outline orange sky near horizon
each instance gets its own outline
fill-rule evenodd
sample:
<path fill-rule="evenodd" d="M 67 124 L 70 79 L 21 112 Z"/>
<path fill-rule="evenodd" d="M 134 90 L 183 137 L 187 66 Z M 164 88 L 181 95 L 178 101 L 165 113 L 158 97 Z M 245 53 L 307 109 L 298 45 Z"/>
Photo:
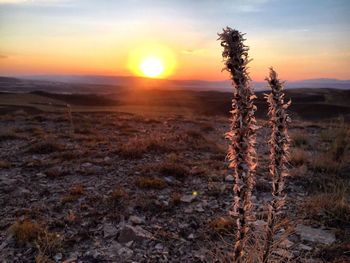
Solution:
<path fill-rule="evenodd" d="M 272 66 L 277 70 L 281 78 L 287 80 L 296 80 L 316 78 L 327 78 L 350 79 L 350 42 L 345 18 L 339 12 L 339 21 L 331 27 L 320 28 L 316 21 L 322 21 L 321 13 L 330 11 L 321 9 L 312 14 L 309 9 L 305 11 L 307 16 L 314 15 L 313 19 L 300 14 L 299 20 L 286 14 L 277 21 L 270 20 L 264 23 L 256 18 L 257 14 L 264 15 L 272 9 L 268 4 L 274 0 L 248 0 L 249 5 L 239 0 L 234 0 L 236 9 L 216 10 L 211 1 L 206 0 L 200 5 L 196 2 L 170 1 L 166 4 L 160 1 L 151 1 L 153 6 L 141 5 L 135 15 L 125 16 L 120 12 L 118 18 L 101 14 L 108 11 L 107 1 L 103 0 L 99 6 L 96 1 L 66 0 L 42 0 L 22 1 L 0 0 L 0 75 L 10 76 L 29 75 L 107 75 L 118 76 L 143 75 L 138 68 L 142 61 L 132 58 L 136 50 L 141 50 L 146 58 L 148 51 L 164 62 L 164 71 L 159 78 L 180 79 L 224 80 L 229 78 L 228 73 L 220 71 L 224 67 L 221 56 L 222 49 L 216 35 L 222 27 L 230 23 L 231 14 L 248 16 L 249 20 L 234 20 L 231 24 L 238 24 L 237 28 L 247 33 L 247 44 L 250 48 L 250 56 L 253 60 L 250 64 L 251 79 L 262 82 L 268 73 L 268 68 Z M 336 13 L 345 8 L 342 1 L 334 1 L 339 4 L 327 8 L 334 8 Z M 132 1 L 127 2 L 118 9 L 130 8 Z M 274 8 L 282 10 L 285 5 L 278 6 L 275 1 Z M 219 19 L 211 17 L 212 8 Z M 294 2 L 288 0 L 291 8 L 295 8 Z M 219 2 L 228 6 L 230 2 L 223 1 Z M 303 10 L 311 7 L 300 6 Z M 180 17 L 179 21 L 174 19 Z M 147 9 L 149 13 L 143 11 Z"/>
<path fill-rule="evenodd" d="M 128 55 L 118 54 L 113 50 L 89 55 L 83 53 L 65 54 L 64 52 L 55 55 L 38 52 L 39 53 L 21 55 L 14 54 L 10 58 L 1 60 L 0 67 L 0 71 L 1 75 L 43 75 L 47 74 L 60 75 L 113 75 L 118 76 L 143 75 L 136 74 L 128 68 Z M 260 53 L 250 52 L 253 61 L 249 63 L 252 80 L 261 81 L 266 77 L 269 67 L 272 66 L 278 70 L 280 76 L 284 79 L 293 80 L 334 77 L 340 79 L 349 79 L 350 55 L 343 55 L 349 59 L 342 62 L 330 60 L 327 55 L 320 56 L 316 59 L 310 56 L 294 58 L 267 57 L 261 49 Z M 179 79 L 185 80 L 190 79 L 217 80 L 227 79 L 229 74 L 221 71 L 223 65 L 221 57 L 221 51 L 218 47 L 211 50 L 207 50 L 198 55 L 187 54 L 182 51 L 174 51 L 174 58 L 176 65 L 169 75 L 160 78 Z M 165 67 L 168 66 L 169 61 L 166 61 Z M 126 49 L 125 53 L 129 53 Z"/>

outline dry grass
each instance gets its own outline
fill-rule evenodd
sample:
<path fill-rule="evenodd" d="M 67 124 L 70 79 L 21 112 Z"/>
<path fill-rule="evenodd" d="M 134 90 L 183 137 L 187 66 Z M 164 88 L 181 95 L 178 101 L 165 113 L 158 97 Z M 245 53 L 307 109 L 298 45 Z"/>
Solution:
<path fill-rule="evenodd" d="M 35 262 L 41 263 L 54 262 L 49 259 L 58 252 L 61 247 L 62 243 L 62 237 L 58 234 L 49 232 L 48 229 L 37 223 L 30 220 L 26 220 L 22 221 L 17 221 L 11 226 L 9 230 L 14 236 L 19 245 L 30 244 L 35 245 L 38 250 L 38 254 L 35 259 Z"/>
<path fill-rule="evenodd" d="M 69 161 L 79 158 L 81 158 L 83 154 L 82 152 L 75 151 L 69 150 L 71 151 L 67 151 L 65 152 L 59 153 L 57 157 L 64 161 Z"/>
<path fill-rule="evenodd" d="M 349 254 L 350 248 L 350 243 L 344 243 L 340 244 L 336 244 L 324 247 L 319 251 L 319 257 L 323 259 L 323 262 L 336 263 L 346 263 L 350 262 L 350 252 Z"/>
<path fill-rule="evenodd" d="M 316 155 L 311 164 L 311 168 L 314 172 L 330 174 L 338 174 L 341 170 L 343 167 L 343 163 L 338 162 L 333 159 L 331 154 L 329 153 L 321 153 L 323 154 Z"/>
<path fill-rule="evenodd" d="M 212 140 L 203 135 L 202 131 L 191 129 L 193 130 L 188 130 L 184 132 L 185 133 L 179 135 L 179 143 L 181 143 L 188 149 L 196 150 L 201 151 L 205 151 L 217 153 L 226 153 L 227 148 L 220 145 L 215 141 Z"/>
<path fill-rule="evenodd" d="M 60 235 L 56 233 L 52 233 L 50 232 L 46 229 L 44 229 L 39 235 L 35 243 L 39 253 L 37 257 L 41 256 L 41 259 L 45 259 L 44 258 L 48 259 L 56 254 L 60 249 L 62 245 L 62 239 Z M 43 261 L 41 262 L 46 262 L 44 261 Z"/>
<path fill-rule="evenodd" d="M 143 212 L 158 211 L 160 211 L 159 212 L 168 208 L 164 206 L 164 205 L 157 201 L 157 197 L 155 195 L 141 194 L 142 195 L 138 195 L 136 199 L 134 199 L 134 205 L 135 209 Z"/>
<path fill-rule="evenodd" d="M 347 150 L 348 151 L 350 144 L 350 127 L 345 124 L 343 124 L 335 130 L 335 137 L 331 146 L 330 152 L 331 152 L 335 161 L 342 161 L 346 155 Z"/>
<path fill-rule="evenodd" d="M 300 132 L 294 132 L 293 134 L 292 132 L 290 136 L 293 147 L 294 146 L 297 147 L 307 146 L 309 143 L 309 138 L 306 133 Z"/>
<path fill-rule="evenodd" d="M 74 129 L 74 133 L 79 134 L 90 135 L 95 133 L 93 129 L 88 127 L 77 127 Z"/>
<path fill-rule="evenodd" d="M 208 182 L 208 195 L 212 196 L 219 197 L 223 194 L 226 189 L 226 186 L 220 182 Z"/>
<path fill-rule="evenodd" d="M 200 130 L 203 132 L 207 133 L 208 132 L 214 131 L 215 129 L 213 125 L 209 123 L 202 123 L 200 126 Z"/>
<path fill-rule="evenodd" d="M 186 135 L 189 140 L 197 141 L 201 141 L 205 140 L 205 139 L 203 135 L 200 131 L 196 130 L 187 130 L 185 133 L 185 137 Z"/>
<path fill-rule="evenodd" d="M 128 194 L 127 193 L 124 189 L 118 188 L 119 189 L 115 189 L 111 194 L 109 198 L 114 201 L 120 201 L 120 200 L 128 198 Z"/>
<path fill-rule="evenodd" d="M 330 220 L 338 220 L 344 222 L 350 222 L 350 204 L 348 198 L 348 193 L 349 189 L 344 188 L 344 186 L 340 186 L 335 189 L 327 193 L 323 193 L 317 194 L 308 198 L 305 203 L 304 208 L 305 212 L 309 215 L 316 217 L 323 215 Z"/>
<path fill-rule="evenodd" d="M 33 126 L 29 126 L 31 127 L 27 127 L 24 131 L 24 132 L 28 132 L 35 136 L 35 137 L 39 138 L 43 138 L 48 135 L 47 134 L 45 130 L 44 131 L 41 127 Z"/>
<path fill-rule="evenodd" d="M 45 172 L 46 175 L 50 178 L 58 178 L 64 176 L 66 173 L 67 172 L 63 170 L 58 167 L 52 167 L 48 169 Z"/>
<path fill-rule="evenodd" d="M 76 222 L 77 220 L 77 216 L 75 212 L 71 210 L 69 210 L 69 211 L 65 217 L 65 222 L 70 223 L 70 224 Z"/>
<path fill-rule="evenodd" d="M 7 169 L 11 167 L 11 163 L 5 160 L 0 160 L 0 169 Z"/>
<path fill-rule="evenodd" d="M 308 152 L 300 148 L 294 148 L 296 149 L 292 149 L 290 153 L 290 163 L 294 166 L 300 166 L 308 163 L 310 156 Z"/>
<path fill-rule="evenodd" d="M 177 206 L 181 204 L 181 196 L 182 196 L 181 194 L 177 192 L 174 192 L 171 194 L 170 203 L 172 206 Z"/>
<path fill-rule="evenodd" d="M 29 117 L 28 116 L 28 120 L 30 120 L 41 123 L 45 122 L 49 120 L 45 115 L 39 114 L 41 115 L 37 115 Z"/>
<path fill-rule="evenodd" d="M 294 167 L 293 168 L 289 170 L 289 176 L 293 178 L 304 178 L 308 171 L 308 169 L 307 165 L 300 165 L 302 166 Z"/>
<path fill-rule="evenodd" d="M 83 186 L 81 185 L 76 185 L 74 186 L 73 186 L 69 189 L 68 194 L 64 195 L 61 200 L 61 203 L 64 204 L 73 202 L 77 200 L 83 195 L 85 194 L 85 191 Z"/>
<path fill-rule="evenodd" d="M 54 141 L 54 139 L 47 139 L 47 140 L 40 142 L 36 143 L 29 147 L 30 148 L 26 151 L 29 153 L 36 154 L 50 154 L 50 153 L 62 151 L 64 148 L 64 146 Z"/>
<path fill-rule="evenodd" d="M 26 220 L 22 221 L 18 221 L 13 224 L 10 228 L 10 232 L 14 235 L 15 238 L 18 243 L 23 244 L 29 243 L 35 241 L 43 230 L 42 226 L 35 222 L 33 222 L 29 220 Z"/>
<path fill-rule="evenodd" d="M 164 189 L 167 185 L 167 184 L 164 179 L 156 177 L 141 176 L 136 179 L 135 183 L 139 188 L 152 189 Z"/>
<path fill-rule="evenodd" d="M 179 179 L 183 179 L 187 177 L 190 173 L 190 170 L 189 170 L 185 160 L 182 159 L 182 158 L 175 154 L 169 154 L 165 159 L 164 161 L 155 163 L 143 164 L 136 167 L 136 170 L 142 174 L 146 175 L 151 174 L 157 174 L 160 176 L 171 176 L 175 177 Z"/>
<path fill-rule="evenodd" d="M 134 159 L 142 157 L 145 153 L 152 152 L 167 152 L 173 150 L 172 146 L 167 142 L 166 137 L 159 134 L 153 134 L 155 135 L 150 135 L 146 137 L 136 137 L 131 139 L 125 143 L 119 146 L 116 153 L 120 156 L 124 158 Z"/>
<path fill-rule="evenodd" d="M 1 141 L 5 141 L 21 139 L 21 136 L 19 134 L 12 130 L 8 130 L 10 131 L 5 131 L 0 133 L 0 143 Z"/>
<path fill-rule="evenodd" d="M 45 255 L 40 254 L 36 256 L 35 259 L 35 263 L 55 263 L 55 261 L 50 259 L 49 257 Z"/>
<path fill-rule="evenodd" d="M 222 215 L 222 217 L 218 217 L 211 220 L 210 220 L 208 224 L 211 230 L 215 232 L 214 233 L 233 232 L 236 226 L 236 223 L 233 217 L 227 216 L 223 217 Z"/>
<path fill-rule="evenodd" d="M 122 206 L 128 201 L 129 197 L 128 193 L 123 189 L 121 188 L 117 188 L 108 196 L 107 201 L 113 208 L 117 208 Z"/>
<path fill-rule="evenodd" d="M 78 198 L 79 200 L 79 196 L 78 196 L 67 194 L 68 195 L 64 195 L 61 200 L 61 202 L 63 205 L 67 203 L 71 203 L 77 200 Z"/>
<path fill-rule="evenodd" d="M 176 162 L 164 162 L 159 165 L 158 170 L 162 175 L 167 176 L 173 176 L 179 178 L 185 178 L 189 173 L 189 172 L 188 168 L 184 165 L 180 163 Z"/>
<path fill-rule="evenodd" d="M 81 185 L 74 185 L 76 186 L 72 186 L 69 190 L 69 194 L 72 195 L 76 196 L 83 195 L 85 192 L 84 187 Z"/>

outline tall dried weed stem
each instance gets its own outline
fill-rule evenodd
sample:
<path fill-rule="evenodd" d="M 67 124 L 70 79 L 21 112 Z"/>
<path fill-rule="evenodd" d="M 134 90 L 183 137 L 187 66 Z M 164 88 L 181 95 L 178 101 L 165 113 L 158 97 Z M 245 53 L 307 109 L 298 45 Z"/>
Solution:
<path fill-rule="evenodd" d="M 231 74 L 232 84 L 234 88 L 233 93 L 231 127 L 230 132 L 227 133 L 227 137 L 230 141 L 230 145 L 228 154 L 229 168 L 233 170 L 234 184 L 234 198 L 232 214 L 236 218 L 237 232 L 236 241 L 234 247 L 234 261 L 239 263 L 244 262 L 246 242 L 250 231 L 250 223 L 253 219 L 252 212 L 252 191 L 255 181 L 256 159 L 256 152 L 255 148 L 256 138 L 256 121 L 254 115 L 256 108 L 253 104 L 253 101 L 256 97 L 250 85 L 251 80 L 246 67 L 249 62 L 248 53 L 249 48 L 244 45 L 244 35 L 240 32 L 227 27 L 219 36 L 219 40 L 221 41 L 221 45 L 224 49 L 222 53 L 225 65 L 225 69 Z"/>
<path fill-rule="evenodd" d="M 272 184 L 272 200 L 268 207 L 269 210 L 264 251 L 263 262 L 267 263 L 270 256 L 272 245 L 273 247 L 274 237 L 279 220 L 278 216 L 285 202 L 285 197 L 283 193 L 284 188 L 285 178 L 287 171 L 286 165 L 289 152 L 288 151 L 289 147 L 288 126 L 290 120 L 286 110 L 290 104 L 290 100 L 287 104 L 284 100 L 283 86 L 281 82 L 277 77 L 277 73 L 271 68 L 269 77 L 266 79 L 271 89 L 271 93 L 266 95 L 266 98 L 269 105 L 269 109 L 268 113 L 269 117 L 269 122 L 272 130 L 269 142 L 270 150 L 270 165 L 269 170 L 273 181 Z"/>

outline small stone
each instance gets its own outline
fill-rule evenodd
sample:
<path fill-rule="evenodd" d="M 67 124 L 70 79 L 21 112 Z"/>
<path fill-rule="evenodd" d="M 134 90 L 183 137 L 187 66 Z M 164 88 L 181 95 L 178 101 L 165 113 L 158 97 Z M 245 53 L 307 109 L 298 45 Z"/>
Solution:
<path fill-rule="evenodd" d="M 181 197 L 181 201 L 185 203 L 190 203 L 196 199 L 196 196 L 194 195 L 184 195 Z"/>
<path fill-rule="evenodd" d="M 329 245 L 335 242 L 336 240 L 334 233 L 324 230 L 318 228 L 314 228 L 300 224 L 301 225 L 297 225 L 296 229 L 296 234 L 298 234 L 302 240 L 316 243 L 320 243 L 325 245 Z"/>
<path fill-rule="evenodd" d="M 202 248 L 198 251 L 195 251 L 194 253 L 194 257 L 199 259 L 202 261 L 200 262 L 205 262 L 205 261 L 207 258 L 208 251 L 206 249 Z"/>
<path fill-rule="evenodd" d="M 195 209 L 196 211 L 201 213 L 205 211 L 203 208 L 204 207 L 200 204 L 198 204 Z"/>
<path fill-rule="evenodd" d="M 129 221 L 135 225 L 145 224 L 144 223 L 145 221 L 141 218 L 137 216 L 130 216 Z"/>
<path fill-rule="evenodd" d="M 35 175 L 40 178 L 44 178 L 48 176 L 44 173 L 40 172 Z"/>
<path fill-rule="evenodd" d="M 225 181 L 228 182 L 233 182 L 234 181 L 234 177 L 232 175 L 228 175 L 225 177 Z"/>
<path fill-rule="evenodd" d="M 57 262 L 61 261 L 63 257 L 62 253 L 59 253 L 57 254 L 53 257 L 56 262 Z"/>
<path fill-rule="evenodd" d="M 151 233 L 145 230 L 139 226 L 136 226 L 134 227 L 130 225 L 124 225 L 119 232 L 119 234 L 118 241 L 121 243 L 126 243 L 132 241 L 137 241 L 147 239 L 152 239 L 153 237 Z"/>
<path fill-rule="evenodd" d="M 129 242 L 128 242 L 124 244 L 125 246 L 130 248 L 134 242 L 135 241 L 131 241 Z"/>
<path fill-rule="evenodd" d="M 118 249 L 118 252 L 117 252 L 119 256 L 121 256 L 125 258 L 130 258 L 133 254 L 133 250 L 129 249 L 131 248 L 124 247 L 120 247 L 122 248 Z"/>
<path fill-rule="evenodd" d="M 192 233 L 188 235 L 187 239 L 192 240 L 194 239 L 194 233 L 193 235 Z"/>
<path fill-rule="evenodd" d="M 114 225 L 110 224 L 105 224 L 103 227 L 104 238 L 115 237 L 117 235 L 118 231 L 116 227 Z"/>
<path fill-rule="evenodd" d="M 17 190 L 21 193 L 20 194 L 26 195 L 31 193 L 31 191 L 25 188 L 20 188 Z"/>
<path fill-rule="evenodd" d="M 74 260 L 78 259 L 78 258 L 80 254 L 79 252 L 73 252 L 69 254 L 69 259 Z"/>
<path fill-rule="evenodd" d="M 89 162 L 86 162 L 82 164 L 81 167 L 86 168 L 91 167 L 93 164 Z"/>
<path fill-rule="evenodd" d="M 311 251 L 313 248 L 309 246 L 303 244 L 299 244 L 298 248 L 299 246 L 299 249 L 306 251 Z"/>
<path fill-rule="evenodd" d="M 165 176 L 164 179 L 167 183 L 171 183 L 170 184 L 174 182 L 174 180 L 175 180 L 173 176 Z"/>
<path fill-rule="evenodd" d="M 159 244 L 156 244 L 155 249 L 158 250 L 163 250 L 164 248 L 164 247 L 161 243 L 157 243 Z"/>
<path fill-rule="evenodd" d="M 190 207 L 186 207 L 188 208 L 185 208 L 184 212 L 187 214 L 189 214 L 193 213 L 193 209 Z"/>
<path fill-rule="evenodd" d="M 110 162 L 111 160 L 111 158 L 107 156 L 107 157 L 104 158 L 105 163 L 106 162 Z"/>

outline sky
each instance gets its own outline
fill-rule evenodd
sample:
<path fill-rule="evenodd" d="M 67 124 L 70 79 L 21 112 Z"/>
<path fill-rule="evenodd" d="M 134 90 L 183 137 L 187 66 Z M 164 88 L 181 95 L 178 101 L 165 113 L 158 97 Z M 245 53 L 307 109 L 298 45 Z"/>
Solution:
<path fill-rule="evenodd" d="M 112 75 L 119 76 L 142 75 L 138 66 L 150 54 L 162 60 L 166 69 L 161 77 L 175 79 L 223 80 L 228 78 L 227 72 L 222 72 L 223 64 L 221 55 L 222 49 L 216 35 L 225 27 L 229 26 L 247 34 L 246 45 L 250 46 L 250 72 L 253 80 L 260 81 L 266 77 L 269 67 L 273 66 L 279 74 L 280 78 L 287 80 L 296 80 L 318 78 L 327 78 L 350 79 L 350 0 L 179 0 L 50 0 L 0 0 L 0 75 L 12 76 L 53 74 L 64 75 Z"/>

